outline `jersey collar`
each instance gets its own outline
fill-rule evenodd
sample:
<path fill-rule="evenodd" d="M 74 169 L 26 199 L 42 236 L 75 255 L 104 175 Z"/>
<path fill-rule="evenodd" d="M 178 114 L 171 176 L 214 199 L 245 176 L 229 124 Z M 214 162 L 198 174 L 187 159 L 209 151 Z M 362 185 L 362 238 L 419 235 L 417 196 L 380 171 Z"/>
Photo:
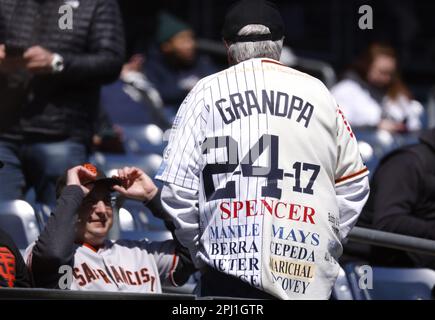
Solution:
<path fill-rule="evenodd" d="M 87 248 L 91 250 L 96 253 L 100 250 L 98 249 L 104 248 L 105 246 L 105 244 L 103 244 L 99 246 L 93 246 L 90 244 L 85 242 L 80 244 L 82 245 L 82 246 Z"/>

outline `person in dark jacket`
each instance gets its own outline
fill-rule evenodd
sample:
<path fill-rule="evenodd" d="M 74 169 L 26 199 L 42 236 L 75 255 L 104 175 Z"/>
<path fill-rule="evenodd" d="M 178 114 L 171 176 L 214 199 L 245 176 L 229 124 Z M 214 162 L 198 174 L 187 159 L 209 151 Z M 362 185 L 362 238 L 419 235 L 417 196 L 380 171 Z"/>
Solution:
<path fill-rule="evenodd" d="M 26 260 L 32 274 L 36 287 L 78 290 L 161 293 L 163 284 L 176 286 L 184 284 L 195 270 L 187 249 L 181 246 L 177 240 L 171 240 L 160 242 L 117 240 L 113 241 L 106 239 L 113 223 L 113 215 L 111 197 L 111 190 L 117 191 L 125 197 L 143 202 L 155 216 L 165 220 L 167 227 L 172 231 L 176 230 L 169 217 L 161 206 L 159 190 L 148 176 L 138 168 L 128 167 L 118 170 L 118 177 L 107 178 L 100 170 L 89 163 L 69 169 L 59 181 L 57 190 L 58 204 L 38 240 L 26 249 Z M 64 279 L 62 270 L 69 266 L 71 268 L 70 279 Z"/>
<path fill-rule="evenodd" d="M 358 222 L 360 226 L 370 227 L 384 231 L 427 239 L 435 241 L 435 128 L 421 133 L 418 144 L 403 147 L 392 152 L 383 159 L 374 174 L 371 185 L 371 192 L 365 208 Z M 426 267 L 435 269 L 435 258 L 425 255 L 410 253 L 403 251 L 373 247 L 371 254 L 372 263 L 386 265 L 408 267 Z"/>
<path fill-rule="evenodd" d="M 31 287 L 31 283 L 29 273 L 27 267 L 19 250 L 13 240 L 4 230 L 0 228 L 0 287 Z M 0 160 L 0 170 L 3 166 L 3 164 Z"/>
<path fill-rule="evenodd" d="M 158 91 L 163 100 L 165 106 L 176 108 L 181 104 L 187 94 L 201 78 L 205 77 L 218 71 L 216 67 L 207 56 L 197 54 L 196 41 L 194 33 L 191 27 L 169 13 L 163 12 L 158 16 L 158 25 L 155 38 L 158 46 L 157 48 L 151 48 L 149 54 L 146 59 L 145 70 L 145 74 Z"/>
<path fill-rule="evenodd" d="M 21 287 L 26 288 L 31 287 L 31 283 L 29 273 L 27 267 L 19 250 L 15 244 L 13 240 L 4 230 L 0 229 L 0 287 Z"/>
<path fill-rule="evenodd" d="M 0 0 L 0 99 L 2 104 L 0 111 L 0 158 L 5 164 L 5 168 L 0 174 L 0 199 L 20 199 L 29 187 L 35 187 L 37 201 L 51 205 L 55 203 L 54 186 L 57 178 L 69 167 L 85 162 L 93 133 L 93 125 L 98 109 L 100 86 L 117 79 L 124 60 L 124 35 L 120 13 L 116 0 L 47 1 L 27 0 Z"/>

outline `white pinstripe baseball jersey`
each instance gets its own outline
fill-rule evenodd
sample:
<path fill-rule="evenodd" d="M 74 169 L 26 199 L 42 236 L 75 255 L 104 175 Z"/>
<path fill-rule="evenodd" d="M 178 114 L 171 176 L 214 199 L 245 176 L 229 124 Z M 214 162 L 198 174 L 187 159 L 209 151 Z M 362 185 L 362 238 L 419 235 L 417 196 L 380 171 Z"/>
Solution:
<path fill-rule="evenodd" d="M 258 58 L 243 62 L 201 80 L 185 99 L 178 112 L 157 178 L 169 184 L 196 191 L 199 204 L 198 217 L 190 213 L 177 214 L 174 220 L 193 221 L 199 219 L 197 253 L 190 248 L 197 259 L 225 273 L 238 277 L 256 287 L 283 299 L 328 299 L 339 269 L 337 261 L 342 251 L 340 232 L 340 212 L 336 196 L 336 188 L 366 176 L 368 172 L 361 159 L 355 138 L 350 127 L 326 87 L 317 79 L 282 65 L 275 60 Z M 179 238 L 181 242 L 192 247 L 188 240 Z M 174 197 L 173 201 L 182 201 Z"/>

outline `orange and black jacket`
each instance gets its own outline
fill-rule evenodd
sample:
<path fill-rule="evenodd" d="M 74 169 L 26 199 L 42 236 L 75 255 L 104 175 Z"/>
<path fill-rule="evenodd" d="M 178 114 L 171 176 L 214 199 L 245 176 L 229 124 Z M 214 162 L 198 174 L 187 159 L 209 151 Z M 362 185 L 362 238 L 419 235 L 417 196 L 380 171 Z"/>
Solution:
<path fill-rule="evenodd" d="M 0 228 L 0 287 L 31 287 L 31 283 L 27 267 L 18 249 L 13 241 L 9 235 Z"/>

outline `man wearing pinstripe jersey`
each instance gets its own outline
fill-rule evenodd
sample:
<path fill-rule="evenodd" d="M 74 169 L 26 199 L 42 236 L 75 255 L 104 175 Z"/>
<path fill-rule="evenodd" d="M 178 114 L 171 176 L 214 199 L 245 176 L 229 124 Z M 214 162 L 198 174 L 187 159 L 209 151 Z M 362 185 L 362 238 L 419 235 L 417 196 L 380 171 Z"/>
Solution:
<path fill-rule="evenodd" d="M 223 34 L 231 67 L 201 80 L 185 99 L 178 112 L 157 178 L 165 182 L 161 197 L 163 207 L 173 216 L 179 241 L 188 248 L 197 266 L 202 269 L 201 290 L 202 295 L 233 296 L 253 298 L 306 299 L 328 299 L 339 270 L 338 259 L 342 252 L 342 242 L 354 225 L 369 194 L 368 171 L 361 159 L 355 138 L 348 122 L 325 86 L 318 80 L 279 63 L 283 40 L 283 21 L 275 6 L 265 1 L 239 1 L 231 8 L 225 19 Z"/>

